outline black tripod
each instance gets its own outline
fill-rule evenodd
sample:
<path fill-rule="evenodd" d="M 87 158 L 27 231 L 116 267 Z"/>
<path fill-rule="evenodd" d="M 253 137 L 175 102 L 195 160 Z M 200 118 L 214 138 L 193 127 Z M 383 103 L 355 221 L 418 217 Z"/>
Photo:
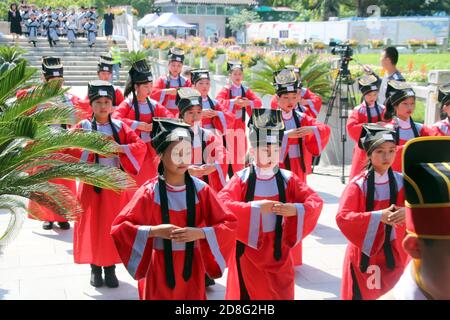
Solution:
<path fill-rule="evenodd" d="M 340 124 L 339 129 L 342 145 L 342 167 L 341 182 L 345 185 L 345 144 L 347 140 L 347 133 L 346 128 L 349 110 L 352 110 L 356 104 L 355 92 L 353 87 L 354 81 L 348 68 L 348 65 L 352 58 L 342 55 L 339 64 L 338 74 L 335 81 L 330 99 L 328 103 L 326 117 L 323 123 L 327 124 L 334 108 L 337 105 L 339 113 Z"/>

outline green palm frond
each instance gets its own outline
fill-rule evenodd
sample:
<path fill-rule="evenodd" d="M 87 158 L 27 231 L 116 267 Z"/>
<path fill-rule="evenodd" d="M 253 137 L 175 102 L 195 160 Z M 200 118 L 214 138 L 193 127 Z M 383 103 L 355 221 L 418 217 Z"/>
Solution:
<path fill-rule="evenodd" d="M 32 111 L 36 106 L 44 104 L 55 98 L 63 95 L 68 89 L 61 89 L 61 81 L 51 81 L 36 87 L 20 98 L 15 100 L 11 105 L 5 106 L 3 111 L 0 115 L 0 121 L 11 121 L 20 116 Z"/>
<path fill-rule="evenodd" d="M 30 161 L 38 157 L 44 156 L 49 153 L 57 152 L 64 149 L 73 148 L 77 148 L 87 150 L 104 156 L 108 156 L 118 151 L 119 145 L 102 134 L 97 132 L 88 132 L 81 130 L 70 131 L 62 130 L 46 130 L 44 134 L 34 141 L 29 144 L 9 161 L 1 161 L 1 154 L 0 157 L 0 175 L 5 174 Z"/>
<path fill-rule="evenodd" d="M 31 118 L 41 125 L 62 124 L 75 124 L 78 116 L 76 109 L 66 106 L 62 104 L 53 104 L 53 105 L 43 109 L 38 110 L 29 115 L 29 118 Z"/>
<path fill-rule="evenodd" d="M 35 202 L 61 216 L 68 220 L 73 220 L 78 218 L 83 211 L 72 191 L 63 185 L 49 182 L 39 183 L 39 184 L 25 186 L 10 186 L 2 187 L 1 191 L 1 195 L 17 196 L 26 198 Z"/>
<path fill-rule="evenodd" d="M 302 85 L 311 89 L 315 93 L 327 98 L 331 90 L 330 82 L 328 78 L 330 71 L 330 64 L 326 61 L 320 61 L 320 57 L 317 55 L 308 55 L 302 62 L 300 66 L 302 81 Z M 286 65 L 297 65 L 299 57 L 296 53 L 294 53 L 279 59 L 273 59 L 275 60 L 263 59 L 258 67 L 253 69 L 253 80 L 251 80 L 249 84 L 252 89 L 262 95 L 271 95 L 275 94 L 275 89 L 272 85 L 273 79 L 273 73 L 286 67 Z"/>
<path fill-rule="evenodd" d="M 80 161 L 78 158 L 68 154 L 58 153 L 52 153 L 39 157 L 35 158 L 21 166 L 20 166 L 15 170 L 25 171 L 29 172 L 36 168 L 43 169 L 52 167 L 57 165 L 73 163 L 79 163 Z"/>
<path fill-rule="evenodd" d="M 35 168 L 32 174 L 26 175 L 21 171 L 12 172 L 2 180 L 0 180 L 0 190 L 12 182 L 14 182 L 15 187 L 26 187 L 42 183 L 56 178 L 61 179 L 74 180 L 77 178 L 81 181 L 98 187 L 117 191 L 135 186 L 134 180 L 127 174 L 123 171 L 119 169 L 97 164 L 79 163 L 64 163 L 66 164 L 53 165 L 43 169 L 41 168 Z"/>
<path fill-rule="evenodd" d="M 22 88 L 33 75 L 36 71 L 27 67 L 25 61 L 19 63 L 13 68 L 7 71 L 0 75 L 0 108 L 4 108 L 5 103 L 7 99 L 13 98 L 18 90 Z"/>
<path fill-rule="evenodd" d="M 123 62 L 124 66 L 129 69 L 136 62 L 140 60 L 147 60 L 149 56 L 150 52 L 146 50 L 136 50 L 138 51 L 133 51 L 124 53 L 122 54 Z"/>
<path fill-rule="evenodd" d="M 25 219 L 25 215 L 26 209 L 25 203 L 23 199 L 19 199 L 11 196 L 0 196 L 0 210 L 6 210 L 10 214 L 10 218 L 7 226 L 3 233 L 4 234 L 0 234 L 0 255 L 3 248 L 10 244 L 17 236 L 22 226 Z"/>

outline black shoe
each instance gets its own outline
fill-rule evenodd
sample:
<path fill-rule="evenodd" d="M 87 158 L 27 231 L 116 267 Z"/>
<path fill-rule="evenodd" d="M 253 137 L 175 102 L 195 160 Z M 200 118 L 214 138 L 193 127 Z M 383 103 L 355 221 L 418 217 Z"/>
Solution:
<path fill-rule="evenodd" d="M 43 229 L 46 230 L 51 230 L 53 227 L 53 222 L 45 221 L 42 226 Z"/>
<path fill-rule="evenodd" d="M 104 271 L 105 279 L 105 283 L 107 287 L 112 288 L 116 288 L 120 285 L 119 284 L 118 280 L 115 274 L 115 265 L 114 265 L 107 267 L 103 267 Z"/>
<path fill-rule="evenodd" d="M 57 222 L 58 227 L 61 229 L 66 230 L 70 229 L 70 223 L 68 222 Z"/>
<path fill-rule="evenodd" d="M 206 273 L 205 276 L 205 287 L 209 287 L 210 286 L 215 285 L 215 283 L 214 279 L 210 278 Z"/>
<path fill-rule="evenodd" d="M 95 287 L 102 287 L 103 285 L 102 270 L 100 266 L 98 266 L 91 264 L 91 275 L 90 284 Z"/>

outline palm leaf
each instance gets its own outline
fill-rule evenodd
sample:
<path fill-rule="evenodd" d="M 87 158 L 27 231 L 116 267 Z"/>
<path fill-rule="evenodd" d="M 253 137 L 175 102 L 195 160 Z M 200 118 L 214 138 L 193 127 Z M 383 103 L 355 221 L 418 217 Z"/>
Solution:
<path fill-rule="evenodd" d="M 147 50 L 138 50 L 136 51 L 126 52 L 122 54 L 123 63 L 126 68 L 131 68 L 132 65 L 136 62 L 142 60 L 147 60 L 150 54 L 151 53 Z"/>
<path fill-rule="evenodd" d="M 34 120 L 41 125 L 62 124 L 75 124 L 78 116 L 78 113 L 76 109 L 60 104 L 61 105 L 54 105 L 34 112 L 28 117 Z"/>
<path fill-rule="evenodd" d="M 15 96 L 16 92 L 20 89 L 20 86 L 25 84 L 32 76 L 35 72 L 35 70 L 26 67 L 26 62 L 21 62 L 13 68 L 3 73 L 0 77 L 0 108 L 3 108 L 6 101 L 8 99 Z"/>
<path fill-rule="evenodd" d="M 10 213 L 10 218 L 7 226 L 3 234 L 0 234 L 0 255 L 4 248 L 12 242 L 17 236 L 23 224 L 24 220 L 24 214 L 26 211 L 26 207 L 24 201 L 19 199 L 15 197 L 7 196 L 0 196 L 0 210 L 5 210 Z"/>
<path fill-rule="evenodd" d="M 16 99 L 12 105 L 6 107 L 0 115 L 0 121 L 10 121 L 35 109 L 37 105 L 40 105 L 50 101 L 51 99 L 55 98 L 64 94 L 68 89 L 61 89 L 61 81 L 51 81 L 38 86 L 33 90 L 29 92 L 19 99 Z"/>
<path fill-rule="evenodd" d="M 61 179 L 74 180 L 77 178 L 81 181 L 98 187 L 117 191 L 135 186 L 134 180 L 127 174 L 123 171 L 117 168 L 97 164 L 79 163 L 64 163 L 66 164 L 53 165 L 43 169 L 41 168 L 36 168 L 31 175 L 24 175 L 21 171 L 17 171 L 9 175 L 4 179 L 0 181 L 0 189 L 12 182 L 14 182 L 14 186 L 19 187 L 25 187 L 45 182 L 56 178 Z"/>
<path fill-rule="evenodd" d="M 39 204 L 66 219 L 71 220 L 77 219 L 83 211 L 72 191 L 63 185 L 49 182 L 46 182 L 24 187 L 20 186 L 7 186 L 1 189 L 0 195 L 18 196 L 26 198 Z"/>

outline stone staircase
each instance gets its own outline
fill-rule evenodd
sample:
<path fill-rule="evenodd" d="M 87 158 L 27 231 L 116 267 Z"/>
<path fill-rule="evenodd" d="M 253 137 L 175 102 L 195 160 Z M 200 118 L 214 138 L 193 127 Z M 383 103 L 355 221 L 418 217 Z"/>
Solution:
<path fill-rule="evenodd" d="M 92 48 L 88 47 L 86 38 L 78 38 L 73 48 L 70 46 L 66 38 L 61 38 L 56 47 L 50 47 L 46 38 L 38 38 L 37 47 L 33 47 L 32 43 L 28 43 L 28 39 L 21 37 L 18 42 L 19 46 L 28 51 L 24 56 L 29 62 L 31 66 L 41 69 L 41 56 L 50 55 L 60 57 L 64 66 L 64 77 L 66 86 L 87 86 L 88 82 L 97 78 L 97 64 L 100 55 L 108 53 L 109 47 L 105 37 L 97 37 L 96 45 Z M 124 87 L 128 74 L 128 70 L 122 68 L 120 72 L 120 81 L 113 84 Z M 11 36 L 5 36 L 0 40 L 0 44 L 14 45 Z M 122 52 L 128 52 L 127 46 L 125 41 L 117 41 Z"/>

